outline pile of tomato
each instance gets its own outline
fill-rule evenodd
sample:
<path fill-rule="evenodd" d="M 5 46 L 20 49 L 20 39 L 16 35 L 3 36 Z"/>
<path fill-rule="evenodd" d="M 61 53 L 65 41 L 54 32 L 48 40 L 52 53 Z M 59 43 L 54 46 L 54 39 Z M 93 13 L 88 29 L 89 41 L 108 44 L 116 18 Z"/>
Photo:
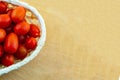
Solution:
<path fill-rule="evenodd" d="M 9 66 L 13 64 L 14 64 L 15 60 L 22 60 L 29 55 L 30 52 L 36 48 L 37 44 L 37 38 L 39 38 L 41 33 L 41 31 L 38 25 L 31 23 L 27 22 L 26 17 L 25 19 L 26 13 L 27 10 L 24 7 L 20 6 L 16 6 L 16 7 L 11 9 L 9 8 L 8 7 L 8 3 L 4 2 L 1 1 L 0 4 L 0 64 L 4 65 L 5 66 Z"/>

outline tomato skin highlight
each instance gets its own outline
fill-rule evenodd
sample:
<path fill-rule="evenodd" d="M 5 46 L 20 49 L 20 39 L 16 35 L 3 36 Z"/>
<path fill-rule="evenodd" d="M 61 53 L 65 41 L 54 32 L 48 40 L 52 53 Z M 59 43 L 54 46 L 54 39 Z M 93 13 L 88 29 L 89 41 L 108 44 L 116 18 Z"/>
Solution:
<path fill-rule="evenodd" d="M 8 34 L 5 40 L 4 45 L 4 51 L 8 54 L 13 54 L 17 51 L 19 43 L 18 42 L 18 38 L 16 34 L 15 33 L 11 33 L 9 34 Z"/>
<path fill-rule="evenodd" d="M 0 14 L 0 28 L 4 28 L 8 27 L 11 23 L 11 19 L 9 15 L 7 14 Z"/>
<path fill-rule="evenodd" d="M 5 30 L 0 28 L 0 43 L 3 42 L 6 36 L 6 31 Z"/>
<path fill-rule="evenodd" d="M 37 44 L 37 42 L 35 38 L 34 37 L 30 37 L 26 39 L 25 46 L 29 51 L 29 49 L 34 50 L 36 48 Z"/>
<path fill-rule="evenodd" d="M 30 29 L 30 25 L 26 22 L 25 21 L 18 23 L 14 28 L 14 32 L 18 35 L 24 35 L 28 33 Z"/>
<path fill-rule="evenodd" d="M 1 0 L 0 5 L 0 14 L 1 14 L 5 13 L 7 9 L 7 5 L 9 5 L 5 2 L 2 2 Z"/>
<path fill-rule="evenodd" d="M 13 22 L 18 23 L 24 20 L 26 13 L 26 11 L 24 7 L 18 6 L 20 7 L 17 7 L 13 10 L 11 14 L 11 19 L 12 17 Z"/>
<path fill-rule="evenodd" d="M 16 58 L 22 60 L 27 56 L 28 52 L 24 45 L 20 44 L 18 49 L 16 53 L 14 54 Z"/>
<path fill-rule="evenodd" d="M 37 25 L 33 24 L 30 24 L 30 28 L 29 35 L 35 38 L 38 37 L 40 37 L 40 30 Z"/>
<path fill-rule="evenodd" d="M 1 62 L 2 64 L 7 67 L 13 64 L 14 64 L 14 57 L 15 56 L 6 54 L 2 57 Z"/>

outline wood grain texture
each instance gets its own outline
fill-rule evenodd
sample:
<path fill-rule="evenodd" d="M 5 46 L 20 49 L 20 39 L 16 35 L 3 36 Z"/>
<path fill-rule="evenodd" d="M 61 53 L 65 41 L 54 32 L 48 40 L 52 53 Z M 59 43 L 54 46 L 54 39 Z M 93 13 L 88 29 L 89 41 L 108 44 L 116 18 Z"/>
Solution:
<path fill-rule="evenodd" d="M 23 0 L 26 2 L 37 8 L 44 18 L 46 23 L 47 33 L 47 39 L 46 43 L 44 47 L 40 53 L 36 58 L 26 65 L 17 70 L 11 72 L 0 77 L 1 80 L 55 80 L 118 80 L 118 78 L 120 74 L 120 24 L 120 0 Z"/>

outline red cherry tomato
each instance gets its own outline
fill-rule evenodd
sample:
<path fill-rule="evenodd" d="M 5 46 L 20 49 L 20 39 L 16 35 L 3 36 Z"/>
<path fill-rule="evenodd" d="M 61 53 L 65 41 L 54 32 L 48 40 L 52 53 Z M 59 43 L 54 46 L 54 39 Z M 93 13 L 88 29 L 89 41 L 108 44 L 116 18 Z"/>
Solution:
<path fill-rule="evenodd" d="M 37 42 L 35 38 L 34 37 L 30 37 L 26 39 L 25 45 L 27 49 L 31 49 L 34 50 L 36 48 L 37 44 Z"/>
<path fill-rule="evenodd" d="M 24 35 L 28 33 L 30 29 L 30 25 L 26 22 L 25 21 L 18 23 L 14 28 L 14 32 L 18 35 Z"/>
<path fill-rule="evenodd" d="M 11 23 L 11 19 L 9 15 L 7 14 L 0 14 L 0 28 L 4 28 L 8 27 Z"/>
<path fill-rule="evenodd" d="M 7 12 L 8 15 L 11 16 L 11 14 L 13 10 L 14 9 L 9 9 Z"/>
<path fill-rule="evenodd" d="M 24 20 L 26 12 L 25 8 L 20 6 L 21 7 L 17 7 L 12 11 L 11 15 L 11 19 L 12 17 L 13 22 L 18 23 Z"/>
<path fill-rule="evenodd" d="M 9 5 L 5 2 L 0 2 L 0 14 L 3 13 L 5 13 L 7 9 L 7 5 Z"/>
<path fill-rule="evenodd" d="M 4 46 L 0 45 L 0 57 L 2 57 L 3 53 L 3 47 Z"/>
<path fill-rule="evenodd" d="M 6 33 L 4 29 L 0 29 L 0 42 L 3 42 L 6 36 Z"/>
<path fill-rule="evenodd" d="M 18 47 L 18 38 L 16 34 L 15 33 L 11 33 L 9 34 L 8 34 L 5 40 L 4 44 L 4 48 L 5 52 L 9 54 L 13 54 L 17 51 Z"/>
<path fill-rule="evenodd" d="M 21 60 L 25 58 L 27 55 L 27 49 L 23 46 L 25 45 L 19 45 L 19 47 L 16 53 L 15 52 L 15 56 L 17 59 L 21 59 Z"/>
<path fill-rule="evenodd" d="M 25 43 L 25 41 L 27 37 L 26 35 L 22 35 L 18 37 L 19 39 L 19 43 Z"/>
<path fill-rule="evenodd" d="M 30 27 L 29 35 L 36 38 L 36 37 L 40 37 L 40 30 L 37 25 L 33 24 L 31 24 Z"/>
<path fill-rule="evenodd" d="M 14 56 L 12 55 L 7 55 L 7 54 L 3 56 L 1 62 L 4 66 L 9 66 L 13 64 L 14 64 Z"/>
<path fill-rule="evenodd" d="M 9 25 L 10 26 L 5 29 L 7 34 L 11 33 L 12 31 L 13 33 L 13 29 L 15 25 L 16 24 L 11 23 L 13 24 Z"/>

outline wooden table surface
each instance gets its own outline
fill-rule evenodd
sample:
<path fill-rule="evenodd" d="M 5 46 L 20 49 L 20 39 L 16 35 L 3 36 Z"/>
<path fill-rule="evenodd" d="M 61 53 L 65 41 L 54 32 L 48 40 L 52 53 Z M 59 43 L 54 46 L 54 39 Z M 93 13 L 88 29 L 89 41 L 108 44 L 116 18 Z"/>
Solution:
<path fill-rule="evenodd" d="M 44 18 L 46 23 L 47 33 L 47 39 L 46 43 L 44 47 L 40 53 L 36 58 L 26 65 L 17 70 L 11 72 L 0 77 L 0 80 L 118 80 L 118 78 L 120 74 L 120 0 L 24 0 L 24 1 L 37 8 Z"/>

